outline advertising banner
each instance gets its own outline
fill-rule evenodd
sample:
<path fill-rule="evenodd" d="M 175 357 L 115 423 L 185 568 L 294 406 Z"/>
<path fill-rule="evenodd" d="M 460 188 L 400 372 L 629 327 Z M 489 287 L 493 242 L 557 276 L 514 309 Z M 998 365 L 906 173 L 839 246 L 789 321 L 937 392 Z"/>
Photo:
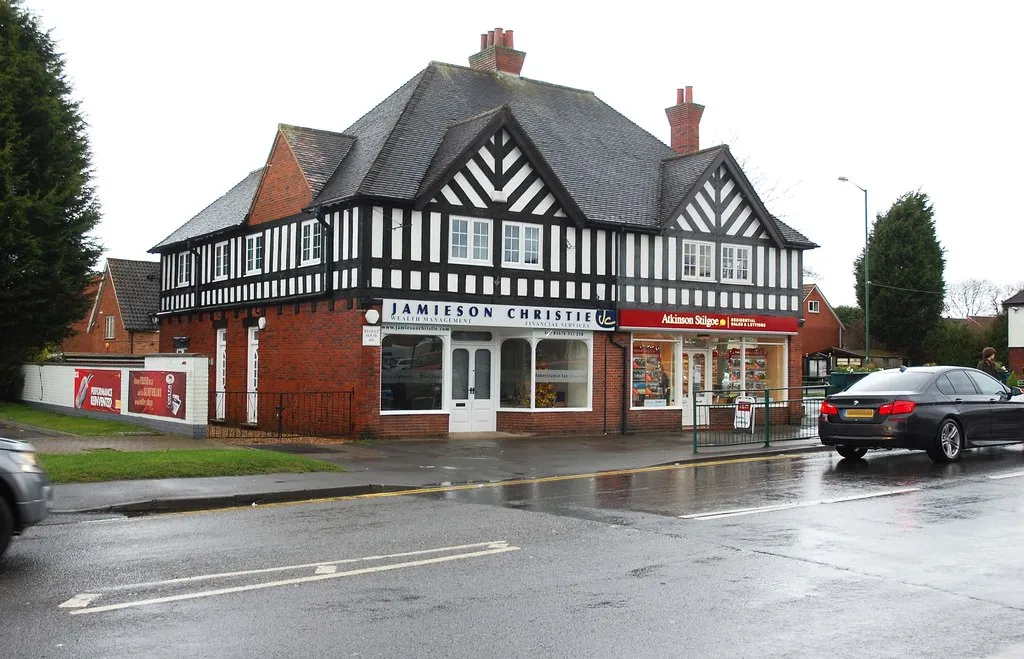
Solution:
<path fill-rule="evenodd" d="M 129 412 L 184 419 L 186 414 L 186 373 L 162 371 L 129 371 Z"/>
<path fill-rule="evenodd" d="M 793 316 L 767 316 L 740 314 L 736 315 L 694 312 L 671 312 L 640 310 L 619 310 L 619 323 L 621 328 L 649 328 L 691 330 L 699 330 L 709 332 L 743 332 L 747 333 L 768 332 L 796 334 L 798 330 L 798 318 Z"/>
<path fill-rule="evenodd" d="M 106 370 L 76 369 L 74 373 L 74 383 L 75 391 L 74 408 L 79 409 L 117 414 L 121 414 L 121 370 Z"/>

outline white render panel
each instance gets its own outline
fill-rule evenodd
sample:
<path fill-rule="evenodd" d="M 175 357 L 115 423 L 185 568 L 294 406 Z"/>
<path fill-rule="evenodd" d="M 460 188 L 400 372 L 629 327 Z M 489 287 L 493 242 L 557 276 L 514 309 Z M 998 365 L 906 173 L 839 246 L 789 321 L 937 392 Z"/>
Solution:
<path fill-rule="evenodd" d="M 799 253 L 791 250 L 790 253 L 791 273 L 790 282 L 790 288 L 798 289 L 799 275 L 800 275 L 799 268 Z"/>
<path fill-rule="evenodd" d="M 566 239 L 572 247 L 571 253 L 567 253 L 566 264 L 566 273 L 575 273 L 575 256 L 579 247 L 576 235 L 576 229 L 572 227 L 566 227 Z"/>
<path fill-rule="evenodd" d="M 575 299 L 576 295 L 575 282 L 570 281 L 566 283 L 566 299 Z"/>
<path fill-rule="evenodd" d="M 677 289 L 673 288 L 669 288 L 667 292 L 667 298 L 668 304 L 672 305 L 676 304 L 677 293 Z"/>
<path fill-rule="evenodd" d="M 507 184 L 504 190 L 505 194 L 510 194 L 516 190 L 526 179 L 533 171 L 532 167 L 528 164 L 524 164 L 512 177 Z M 504 162 L 508 163 L 511 156 L 516 153 L 519 153 L 517 146 L 505 159 Z M 514 159 L 509 165 L 504 168 L 506 172 L 515 161 Z"/>
<path fill-rule="evenodd" d="M 796 296 L 791 296 L 790 299 L 790 308 L 795 311 L 799 308 L 799 304 L 798 297 Z"/>
<path fill-rule="evenodd" d="M 582 274 L 591 274 L 591 229 L 582 229 L 581 234 L 582 232 L 582 249 L 581 270 Z"/>
<path fill-rule="evenodd" d="M 560 272 L 559 256 L 563 250 L 560 235 L 560 227 L 556 225 L 551 226 L 550 255 L 550 272 L 555 273 Z"/>
<path fill-rule="evenodd" d="M 490 276 L 484 276 L 483 281 L 483 293 L 486 295 L 493 295 L 494 291 L 494 278 Z"/>
<path fill-rule="evenodd" d="M 653 299 L 655 304 L 663 304 L 663 290 L 661 286 L 653 288 Z"/>
<path fill-rule="evenodd" d="M 596 251 L 597 255 L 596 274 L 600 276 L 607 274 L 607 265 L 605 261 L 606 255 L 606 243 L 607 235 L 605 230 L 596 230 Z"/>
<path fill-rule="evenodd" d="M 507 171 L 512 165 L 516 163 L 523 154 L 517 146 L 514 146 L 512 150 L 505 156 L 502 162 L 503 170 Z M 512 191 L 516 187 L 510 187 L 508 191 Z"/>
<path fill-rule="evenodd" d="M 781 294 L 778 298 L 779 303 L 779 307 L 781 311 L 788 311 L 788 303 L 789 297 Z"/>
<path fill-rule="evenodd" d="M 484 172 L 474 160 L 470 159 L 466 166 L 477 183 L 489 197 L 493 195 L 494 191 L 494 187 L 490 175 Z M 485 147 L 479 150 L 478 154 L 486 161 L 491 158 L 489 150 Z M 490 168 L 493 172 L 493 161 Z"/>
<path fill-rule="evenodd" d="M 596 286 L 597 299 L 602 301 L 607 300 L 607 289 L 606 285 L 602 283 L 598 283 Z"/>
<path fill-rule="evenodd" d="M 478 151 L 478 154 L 492 173 L 495 169 L 495 160 L 490 150 L 489 150 L 486 145 Z"/>
<path fill-rule="evenodd" d="M 559 296 L 559 286 L 560 282 L 556 280 L 551 282 L 551 297 L 557 299 Z"/>
<path fill-rule="evenodd" d="M 403 287 L 402 284 L 402 272 L 399 270 L 391 270 L 390 275 L 390 284 L 391 288 L 399 289 Z"/>
<path fill-rule="evenodd" d="M 669 281 L 676 281 L 676 257 L 677 239 L 673 235 L 668 238 L 668 252 L 669 256 L 668 261 L 668 273 L 667 277 Z"/>
<path fill-rule="evenodd" d="M 1008 318 L 1008 347 L 1013 348 L 1024 347 L 1024 308 L 1015 306 L 1007 308 Z"/>
<path fill-rule="evenodd" d="M 371 287 L 378 288 L 382 286 L 383 272 L 382 268 L 371 268 Z"/>
<path fill-rule="evenodd" d="M 737 292 L 733 292 L 732 297 L 731 306 L 737 309 L 741 307 L 741 294 Z"/>
<path fill-rule="evenodd" d="M 646 279 L 650 277 L 651 254 L 650 243 L 650 238 L 647 234 L 640 235 L 640 252 L 639 256 L 640 264 L 639 278 Z"/>
<path fill-rule="evenodd" d="M 336 270 L 332 273 L 333 277 L 333 287 L 336 291 L 340 286 L 340 279 L 339 274 Z M 274 297 L 278 297 L 277 288 L 277 283 L 275 280 L 273 293 Z"/>
<path fill-rule="evenodd" d="M 458 292 L 458 282 L 459 276 L 455 273 L 449 273 L 447 276 L 447 288 L 448 292 L 454 293 Z"/>
<path fill-rule="evenodd" d="M 712 230 L 710 226 L 703 220 L 693 202 L 687 206 L 687 215 L 700 232 L 705 233 L 710 233 Z M 710 219 L 713 223 L 713 215 Z"/>
<path fill-rule="evenodd" d="M 533 293 L 534 297 L 544 297 L 544 280 L 538 279 L 534 281 L 534 291 Z"/>
<path fill-rule="evenodd" d="M 765 268 L 766 264 L 765 259 L 765 248 L 762 246 L 756 246 L 756 253 L 757 264 L 756 271 L 756 285 L 760 287 L 764 286 L 765 272 Z"/>
<path fill-rule="evenodd" d="M 347 260 L 349 257 L 349 238 L 351 227 L 350 209 L 344 212 L 340 233 L 341 231 L 341 251 L 338 256 L 337 260 Z"/>
<path fill-rule="evenodd" d="M 453 205 L 462 205 L 461 202 L 457 196 L 452 190 L 450 184 L 443 186 L 441 193 L 444 198 L 445 198 L 447 202 Z"/>
<path fill-rule="evenodd" d="M 777 284 L 778 288 L 786 288 L 790 287 L 788 279 L 788 251 L 784 249 L 780 249 L 779 252 L 780 258 L 779 263 L 780 261 L 779 279 Z"/>
<path fill-rule="evenodd" d="M 749 309 L 753 308 L 753 295 L 750 293 L 746 293 L 744 296 L 744 308 Z"/>
<path fill-rule="evenodd" d="M 441 231 L 441 215 L 433 211 L 430 215 L 429 237 L 430 241 L 430 262 L 435 263 L 440 263 L 441 245 L 442 236 L 440 235 Z M 448 237 L 444 237 L 446 241 Z"/>
<path fill-rule="evenodd" d="M 736 195 L 729 204 L 723 211 L 721 216 L 723 224 L 729 220 L 738 207 L 743 201 L 741 195 Z M 741 224 L 742 220 L 738 220 L 727 232 L 728 235 L 735 235 L 736 231 Z M 726 196 L 724 190 L 722 196 L 723 200 Z"/>
<path fill-rule="evenodd" d="M 655 236 L 653 242 L 653 256 L 654 270 L 653 275 L 655 279 L 663 279 L 663 260 L 662 256 L 664 244 L 664 238 L 660 236 Z"/>
<path fill-rule="evenodd" d="M 645 286 L 639 286 L 640 298 L 640 302 L 644 304 L 650 303 L 649 287 Z"/>
<path fill-rule="evenodd" d="M 336 212 L 330 216 L 333 236 L 332 261 L 336 262 L 339 260 L 340 240 L 340 214 Z"/>
<path fill-rule="evenodd" d="M 419 271 L 410 271 L 410 288 L 413 290 L 421 290 L 422 286 L 422 273 Z"/>
<path fill-rule="evenodd" d="M 713 291 L 707 291 L 705 295 L 705 306 L 711 308 L 715 307 L 715 303 L 716 297 Z"/>
<path fill-rule="evenodd" d="M 703 291 L 697 288 L 694 292 L 694 306 L 703 306 Z"/>
<path fill-rule="evenodd" d="M 296 243 L 297 225 L 293 224 L 287 226 L 286 231 L 289 237 L 288 244 L 288 268 L 294 268 L 297 266 L 296 259 Z M 269 230 L 264 240 L 265 244 L 269 239 Z M 265 258 L 264 267 L 264 271 L 266 271 L 266 260 Z"/>
<path fill-rule="evenodd" d="M 403 237 L 404 225 L 403 210 L 397 209 L 392 209 L 391 226 L 391 259 L 400 260 L 403 258 Z"/>
<path fill-rule="evenodd" d="M 720 292 L 719 297 L 719 306 L 722 308 L 729 308 L 729 294 L 726 292 Z"/>
<path fill-rule="evenodd" d="M 500 282 L 500 287 L 501 295 L 506 296 L 511 295 L 511 282 L 509 277 L 501 277 Z"/>
<path fill-rule="evenodd" d="M 632 285 L 626 285 L 625 288 L 625 296 L 627 302 L 636 302 L 635 293 L 635 287 Z"/>
<path fill-rule="evenodd" d="M 520 296 L 526 296 L 528 292 L 528 280 L 524 279 L 517 279 L 517 294 Z"/>
<path fill-rule="evenodd" d="M 776 259 L 777 249 L 771 246 L 768 250 L 767 260 L 768 258 L 768 278 L 767 285 L 771 288 L 777 288 L 779 284 L 776 274 Z"/>
<path fill-rule="evenodd" d="M 544 199 L 536 206 L 532 212 L 536 215 L 542 215 L 548 211 L 556 202 L 555 197 L 549 192 Z"/>
<path fill-rule="evenodd" d="M 680 294 L 680 298 L 679 305 L 686 306 L 690 304 L 690 289 L 681 289 Z"/>
<path fill-rule="evenodd" d="M 476 294 L 476 275 L 466 275 L 465 284 L 465 292 L 468 294 Z"/>
<path fill-rule="evenodd" d="M 744 237 L 751 237 L 758 233 L 760 229 L 760 223 L 756 220 L 750 223 L 750 225 L 747 229 L 743 234 Z"/>
<path fill-rule="evenodd" d="M 410 257 L 412 261 L 422 261 L 422 212 L 420 211 L 413 211 L 411 215 L 410 224 L 411 243 L 410 248 Z"/>
<path fill-rule="evenodd" d="M 429 274 L 429 290 L 434 291 L 439 291 L 440 287 L 440 277 L 439 273 L 433 272 Z"/>
<path fill-rule="evenodd" d="M 532 182 L 526 190 L 509 209 L 512 212 L 521 212 L 525 207 L 529 203 L 544 189 L 544 182 L 539 178 Z M 510 192 L 515 189 L 513 187 Z"/>
<path fill-rule="evenodd" d="M 465 177 L 461 171 L 455 174 L 454 180 L 459 186 L 463 192 L 469 199 L 471 204 L 476 207 L 482 209 L 487 208 L 487 203 L 483 200 Z"/>
<path fill-rule="evenodd" d="M 776 295 L 770 294 L 768 297 L 768 310 L 775 310 L 776 306 Z"/>
<path fill-rule="evenodd" d="M 371 258 L 383 258 L 383 243 L 384 219 L 382 207 L 374 206 L 371 213 Z"/>

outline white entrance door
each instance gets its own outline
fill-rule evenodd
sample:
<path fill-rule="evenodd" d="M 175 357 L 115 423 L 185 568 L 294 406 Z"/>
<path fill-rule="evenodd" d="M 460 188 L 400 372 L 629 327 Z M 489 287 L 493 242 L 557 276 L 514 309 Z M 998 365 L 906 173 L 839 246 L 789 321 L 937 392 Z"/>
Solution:
<path fill-rule="evenodd" d="M 694 425 L 694 408 L 696 404 L 698 425 L 707 425 L 708 413 L 707 405 L 711 403 L 709 391 L 711 384 L 708 372 L 708 356 L 706 352 L 685 351 L 681 356 L 682 386 L 682 422 L 684 427 Z"/>
<path fill-rule="evenodd" d="M 452 358 L 450 432 L 491 432 L 496 430 L 496 409 L 492 375 L 493 351 L 491 345 L 452 344 Z"/>
<path fill-rule="evenodd" d="M 259 359 L 259 347 L 258 330 L 255 326 L 248 328 L 248 359 L 247 382 L 247 422 L 254 424 L 258 422 L 258 381 Z"/>
<path fill-rule="evenodd" d="M 226 345 L 226 329 L 218 329 L 216 341 L 215 374 L 215 418 L 218 420 L 224 420 L 226 415 L 226 364 L 227 360 Z"/>

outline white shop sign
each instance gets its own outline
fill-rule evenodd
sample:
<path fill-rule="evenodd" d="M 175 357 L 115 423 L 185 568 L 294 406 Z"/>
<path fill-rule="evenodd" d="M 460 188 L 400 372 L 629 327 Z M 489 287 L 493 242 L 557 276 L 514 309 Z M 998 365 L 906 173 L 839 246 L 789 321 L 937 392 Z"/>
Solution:
<path fill-rule="evenodd" d="M 472 327 L 512 327 L 610 331 L 616 329 L 616 312 L 612 310 L 584 309 L 528 305 L 502 305 L 498 304 L 384 299 L 381 319 L 385 323 L 398 323 L 465 326 Z"/>
<path fill-rule="evenodd" d="M 362 326 L 362 346 L 381 346 L 381 326 Z"/>
<path fill-rule="evenodd" d="M 735 402 L 734 421 L 734 428 L 738 430 L 749 430 L 753 433 L 756 398 L 746 396 L 741 396 L 736 398 Z"/>

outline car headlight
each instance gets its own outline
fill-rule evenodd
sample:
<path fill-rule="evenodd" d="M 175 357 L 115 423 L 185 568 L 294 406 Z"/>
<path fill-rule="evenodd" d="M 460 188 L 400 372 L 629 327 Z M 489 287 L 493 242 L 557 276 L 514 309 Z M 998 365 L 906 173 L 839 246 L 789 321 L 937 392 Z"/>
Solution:
<path fill-rule="evenodd" d="M 11 452 L 10 455 L 14 462 L 18 464 L 22 472 L 38 473 L 42 471 L 37 459 L 35 453 L 21 452 Z"/>

